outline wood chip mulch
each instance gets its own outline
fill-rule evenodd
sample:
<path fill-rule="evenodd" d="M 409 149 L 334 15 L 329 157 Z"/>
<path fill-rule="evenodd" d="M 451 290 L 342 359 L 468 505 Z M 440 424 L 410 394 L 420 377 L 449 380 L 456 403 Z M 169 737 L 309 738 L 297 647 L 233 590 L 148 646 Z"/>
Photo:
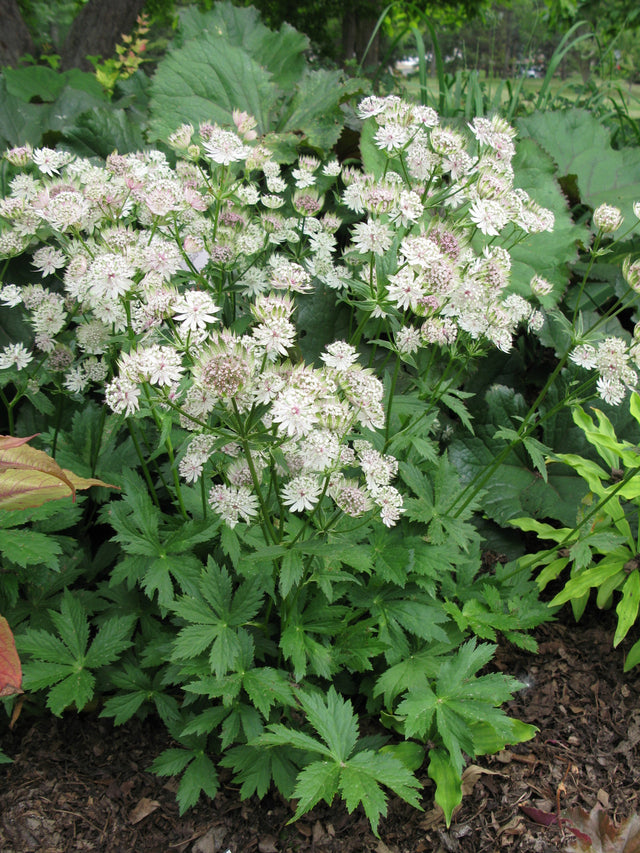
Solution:
<path fill-rule="evenodd" d="M 133 721 L 118 728 L 92 714 L 67 714 L 61 719 L 21 715 L 13 731 L 4 728 L 1 745 L 15 763 L 0 766 L 0 850 L 4 853 L 67 853 L 74 850 L 113 853 L 267 853 L 491 853 L 498 850 L 548 853 L 564 850 L 573 838 L 557 815 L 576 805 L 588 811 L 598 803 L 618 823 L 640 808 L 640 668 L 623 674 L 623 649 L 611 649 L 616 613 L 593 612 L 575 626 L 569 614 L 538 629 L 539 655 L 530 655 L 510 647 L 500 647 L 496 665 L 529 684 L 510 706 L 510 713 L 540 728 L 535 740 L 478 760 L 465 772 L 465 796 L 449 830 L 433 803 L 433 787 L 424 770 L 423 812 L 392 798 L 388 815 L 380 824 L 380 838 L 374 838 L 360 809 L 349 816 L 341 803 L 318 807 L 294 825 L 287 825 L 293 809 L 277 795 L 240 802 L 236 787 L 226 776 L 216 799 L 203 802 L 180 818 L 175 800 L 175 785 L 148 772 L 152 760 L 171 743 L 162 725 L 155 720 Z"/>

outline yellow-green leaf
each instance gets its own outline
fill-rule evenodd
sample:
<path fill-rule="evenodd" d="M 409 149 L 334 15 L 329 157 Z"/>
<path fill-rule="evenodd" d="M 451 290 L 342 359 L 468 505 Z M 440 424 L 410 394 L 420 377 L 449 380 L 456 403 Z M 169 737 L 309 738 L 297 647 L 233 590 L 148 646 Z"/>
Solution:
<path fill-rule="evenodd" d="M 70 470 L 61 468 L 55 460 L 43 451 L 31 447 L 27 444 L 34 436 L 20 438 L 9 436 L 0 436 L 0 509 L 15 510 L 37 507 L 48 501 L 71 496 L 74 501 L 76 489 L 85 489 L 95 485 L 111 488 L 117 488 L 98 479 L 79 477 Z"/>

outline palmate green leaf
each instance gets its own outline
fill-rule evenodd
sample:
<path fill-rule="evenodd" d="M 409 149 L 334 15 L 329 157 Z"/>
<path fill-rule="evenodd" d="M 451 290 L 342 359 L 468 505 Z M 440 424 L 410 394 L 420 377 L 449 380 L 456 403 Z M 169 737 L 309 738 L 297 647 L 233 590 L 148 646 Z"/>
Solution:
<path fill-rule="evenodd" d="M 219 787 L 219 781 L 215 766 L 209 757 L 203 752 L 194 757 L 185 770 L 181 778 L 176 796 L 179 806 L 179 812 L 181 816 L 191 807 L 196 804 L 202 793 L 214 799 Z"/>
<path fill-rule="evenodd" d="M 17 530 L 3 529 L 0 538 L 0 551 L 6 559 L 24 568 L 28 566 L 42 564 L 52 569 L 57 570 L 59 566 L 59 557 L 63 551 L 60 544 L 52 537 L 40 532 L 24 528 Z"/>
<path fill-rule="evenodd" d="M 229 713 L 229 709 L 218 705 L 207 708 L 192 719 L 181 729 L 181 736 L 198 735 L 206 735 L 218 730 L 221 724 Z"/>
<path fill-rule="evenodd" d="M 282 795 L 287 799 L 292 799 L 298 768 L 291 759 L 292 752 L 290 747 L 273 746 L 268 749 L 245 744 L 230 748 L 221 759 L 220 764 L 234 771 L 234 782 L 241 785 L 240 796 L 243 800 L 255 794 L 260 798 L 264 797 L 273 782 Z"/>
<path fill-rule="evenodd" d="M 354 714 L 351 702 L 339 696 L 332 685 L 326 695 L 326 700 L 319 694 L 301 692 L 298 697 L 301 705 L 309 722 L 327 745 L 333 758 L 339 762 L 344 762 L 354 749 L 358 736 L 358 730 L 357 719 Z"/>
<path fill-rule="evenodd" d="M 310 810 L 323 799 L 329 806 L 337 792 L 341 770 L 339 765 L 332 761 L 315 761 L 305 767 L 298 775 L 292 797 L 298 800 L 297 809 L 290 823 L 294 822 Z"/>
<path fill-rule="evenodd" d="M 114 725 L 119 726 L 131 719 L 140 709 L 148 699 L 147 691 L 139 690 L 137 691 L 120 694 L 110 697 L 104 702 L 104 706 L 100 714 L 101 717 L 112 717 Z"/>
<path fill-rule="evenodd" d="M 49 615 L 62 640 L 76 660 L 83 658 L 85 654 L 89 637 L 89 626 L 86 614 L 80 601 L 67 589 L 64 593 L 59 612 L 50 610 Z"/>
<path fill-rule="evenodd" d="M 384 785 L 414 807 L 420 809 L 417 791 L 422 787 L 411 771 L 397 758 L 391 754 L 366 750 L 357 753 L 350 758 L 345 767 L 341 768 L 339 788 L 350 814 L 361 801 L 375 834 L 377 834 L 379 818 L 386 815 L 386 798 L 380 786 Z"/>
<path fill-rule="evenodd" d="M 443 644 L 430 644 L 424 650 L 411 653 L 394 665 L 387 668 L 377 680 L 373 694 L 375 696 L 383 695 L 383 699 L 386 707 L 390 708 L 394 699 L 401 694 L 409 690 L 414 691 L 428 686 L 429 680 L 436 677 L 442 663 L 441 656 L 450 651 L 450 647 Z"/>
<path fill-rule="evenodd" d="M 406 737 L 414 737 L 425 738 L 429 736 L 434 720 L 439 698 L 429 685 L 410 689 L 408 696 L 398 705 L 397 714 L 406 717 L 404 721 L 404 729 Z"/>
<path fill-rule="evenodd" d="M 53 687 L 49 692 L 46 704 L 55 716 L 61 716 L 65 709 L 75 703 L 77 710 L 82 710 L 93 696 L 95 685 L 95 676 L 85 668 L 69 675 Z"/>
<path fill-rule="evenodd" d="M 63 679 L 73 672 L 73 663 L 57 663 L 48 661 L 36 660 L 23 662 L 23 680 L 22 685 L 25 691 L 36 691 L 48 687 L 50 687 Z M 18 648 L 22 651 L 22 646 L 18 643 Z"/>
<path fill-rule="evenodd" d="M 288 745 L 300 750 L 320 755 L 328 759 L 332 757 L 330 749 L 320 741 L 305 732 L 289 728 L 282 724 L 270 724 L 267 731 L 260 735 L 254 743 L 259 746 L 284 746 Z"/>
<path fill-rule="evenodd" d="M 239 741 L 254 740 L 262 734 L 264 729 L 259 712 L 252 706 L 242 702 L 236 702 L 222 724 L 220 734 L 220 746 L 223 751 Z"/>
<path fill-rule="evenodd" d="M 258 667 L 245 672 L 242 678 L 242 685 L 253 705 L 267 718 L 270 710 L 274 705 L 281 706 L 289 706 L 294 704 L 294 694 L 287 674 L 271 667 Z"/>
<path fill-rule="evenodd" d="M 114 616 L 105 621 L 92 641 L 85 658 L 85 666 L 92 668 L 97 668 L 111 663 L 117 659 L 123 651 L 133 645 L 130 638 L 137 619 L 136 613 L 123 616 Z"/>
<path fill-rule="evenodd" d="M 189 750 L 180 748 L 170 748 L 163 751 L 152 763 L 150 770 L 157 775 L 164 776 L 176 775 L 182 772 L 193 758 L 193 752 Z"/>

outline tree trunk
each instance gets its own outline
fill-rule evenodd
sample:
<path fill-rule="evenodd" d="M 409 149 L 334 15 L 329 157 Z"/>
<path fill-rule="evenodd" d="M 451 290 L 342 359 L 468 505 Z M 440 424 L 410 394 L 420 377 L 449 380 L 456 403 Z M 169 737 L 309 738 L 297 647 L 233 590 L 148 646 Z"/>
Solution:
<path fill-rule="evenodd" d="M 34 43 L 23 19 L 16 0 L 0 0 L 0 66 L 13 66 L 17 65 L 19 58 L 26 53 L 35 53 Z"/>
<path fill-rule="evenodd" d="M 98 55 L 106 59 L 113 56 L 117 44 L 121 41 L 122 35 L 130 33 L 134 27 L 137 19 L 145 4 L 145 0 L 91 0 L 82 8 L 74 20 L 64 44 L 61 49 L 61 68 L 65 70 L 74 67 L 92 71 L 93 65 L 85 58 L 89 55 Z"/>
<path fill-rule="evenodd" d="M 343 60 L 354 59 L 362 63 L 364 54 L 378 19 L 366 16 L 357 8 L 349 8 L 345 11 L 342 21 L 342 54 Z M 380 40 L 378 31 L 364 60 L 363 66 L 372 65 L 377 65 L 379 61 Z"/>

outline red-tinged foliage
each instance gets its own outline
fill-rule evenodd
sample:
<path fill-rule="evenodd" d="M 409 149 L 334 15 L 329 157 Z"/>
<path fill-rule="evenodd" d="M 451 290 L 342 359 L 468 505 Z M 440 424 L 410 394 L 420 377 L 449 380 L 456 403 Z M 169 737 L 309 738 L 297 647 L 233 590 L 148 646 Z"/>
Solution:
<path fill-rule="evenodd" d="M 13 635 L 6 619 L 0 615 L 0 697 L 6 697 L 21 693 L 22 674 L 20 661 L 17 653 Z"/>
<path fill-rule="evenodd" d="M 577 843 L 567 849 L 567 853 L 640 853 L 640 818 L 637 814 L 633 814 L 619 825 L 615 824 L 608 815 L 600 806 L 596 805 L 589 813 L 579 807 L 568 810 L 566 827 L 577 839 Z"/>
<path fill-rule="evenodd" d="M 98 479 L 79 477 L 71 471 L 61 468 L 55 461 L 43 451 L 31 447 L 26 444 L 35 436 L 20 438 L 9 436 L 0 436 L 0 509 L 13 510 L 37 507 L 48 501 L 71 496 L 74 501 L 76 489 L 85 489 L 95 485 L 117 488 Z"/>

